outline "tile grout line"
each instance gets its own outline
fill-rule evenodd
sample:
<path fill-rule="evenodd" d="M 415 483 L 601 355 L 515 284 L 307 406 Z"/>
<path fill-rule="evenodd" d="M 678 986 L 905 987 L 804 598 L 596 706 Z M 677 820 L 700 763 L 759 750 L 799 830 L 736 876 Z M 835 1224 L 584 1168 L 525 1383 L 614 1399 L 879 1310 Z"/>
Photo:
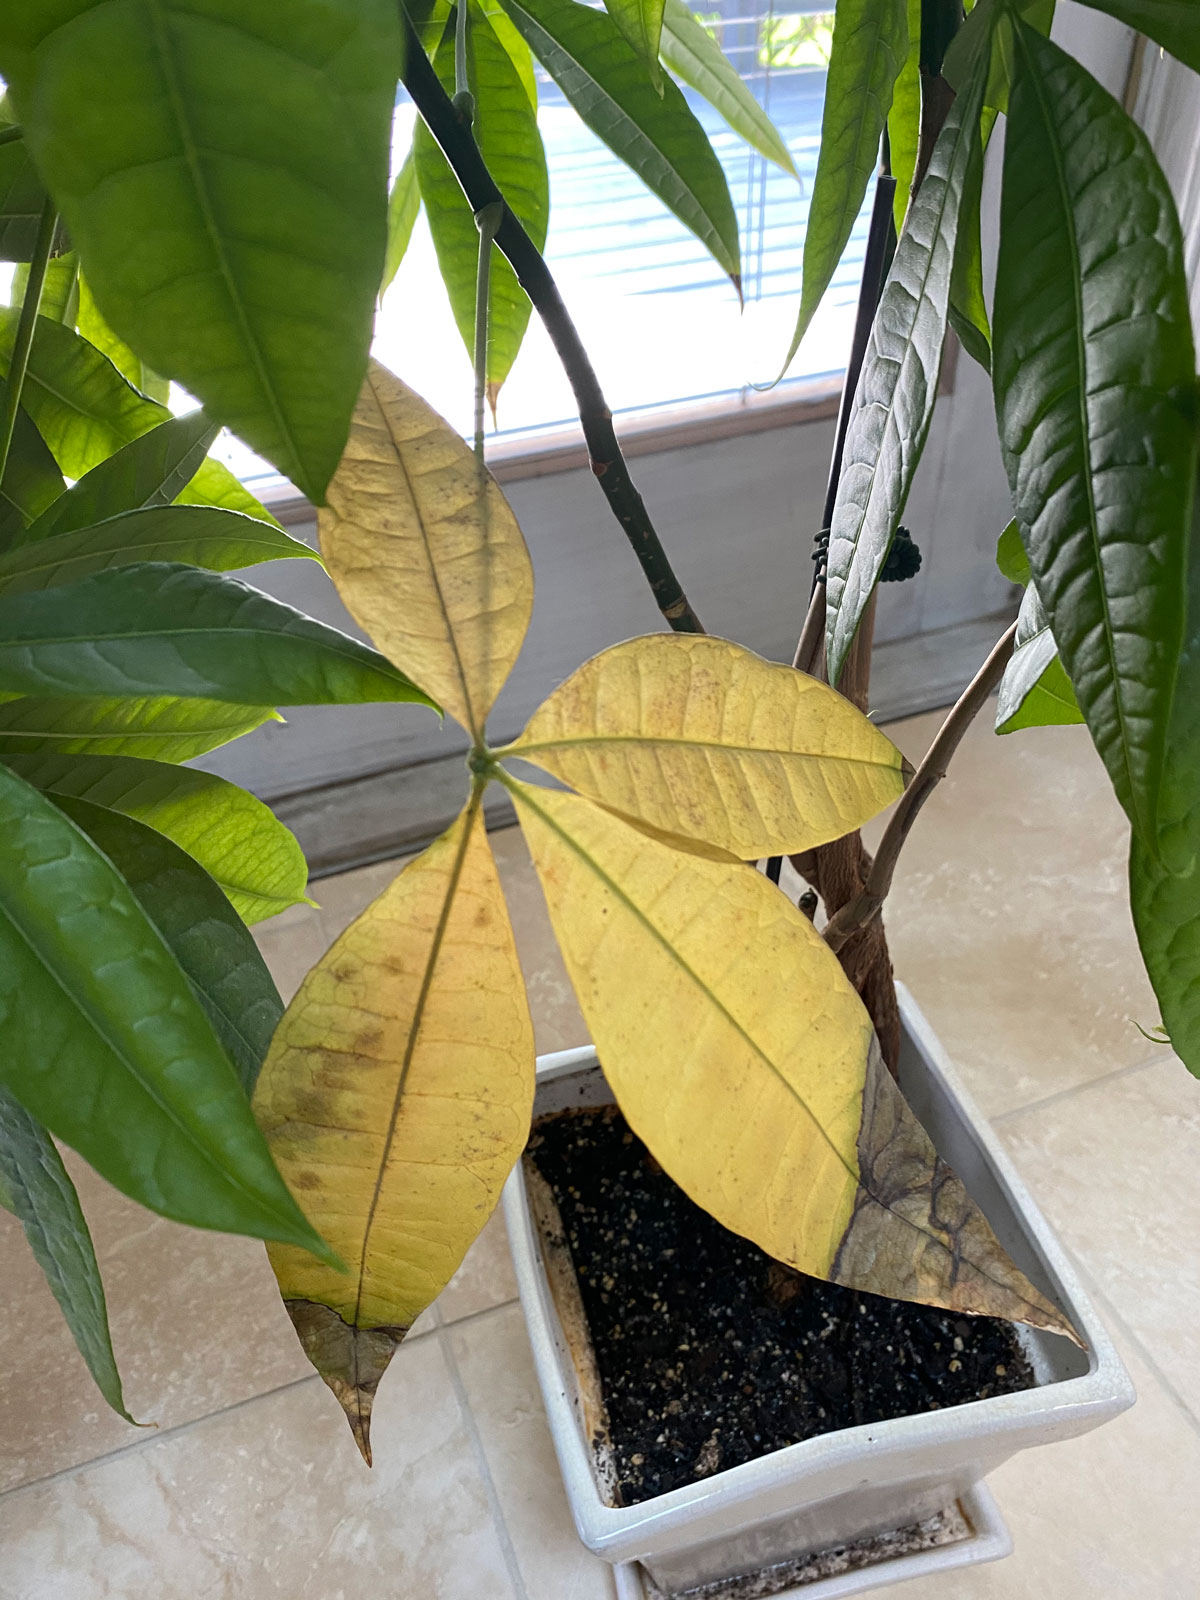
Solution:
<path fill-rule="evenodd" d="M 1110 1322 L 1118 1327 L 1123 1337 L 1135 1350 L 1155 1381 L 1194 1431 L 1200 1434 L 1200 1419 L 1190 1405 L 1178 1392 L 1173 1382 L 1164 1372 L 1139 1333 L 1134 1329 L 1089 1268 L 1071 1250 L 1069 1254 L 1072 1266 L 1083 1282 L 1089 1295 L 1102 1305 L 1106 1322 Z"/>
<path fill-rule="evenodd" d="M 150 1430 L 152 1425 L 142 1424 L 148 1435 L 129 1444 L 0 1491 L 0 1502 L 36 1488 L 41 1488 L 77 1475 L 96 1467 L 101 1467 L 180 1436 L 212 1420 L 229 1416 L 259 1401 L 283 1394 L 321 1380 L 315 1371 L 304 1376 L 167 1428 Z"/>
<path fill-rule="evenodd" d="M 436 1339 L 441 1349 L 475 1460 L 483 1480 L 493 1522 L 516 1600 L 529 1600 L 528 1592 L 495 1485 L 487 1457 L 449 1334 L 450 1325 L 438 1325 Z"/>
<path fill-rule="evenodd" d="M 988 1118 L 992 1125 L 998 1127 L 1029 1113 L 1043 1110 L 1061 1102 L 1099 1087 L 1111 1084 L 1121 1079 L 1144 1072 L 1161 1063 L 1163 1056 L 1156 1056 L 1143 1061 L 1115 1069 L 1098 1077 L 1062 1089 L 1040 1099 L 1031 1101 Z"/>
<path fill-rule="evenodd" d="M 441 1317 L 439 1326 L 447 1330 L 471 1325 L 497 1312 L 513 1305 L 519 1304 L 519 1295 L 513 1295 L 507 1299 L 454 1318 Z"/>
<path fill-rule="evenodd" d="M 78 1475 L 95 1467 L 101 1467 L 186 1434 L 211 1421 L 225 1418 L 259 1402 L 276 1397 L 310 1384 L 323 1382 L 316 1370 L 302 1376 L 165 1428 L 159 1429 L 147 1424 L 142 1425 L 145 1436 L 117 1448 L 0 1490 L 0 1503 L 34 1488 L 41 1488 Z M 434 1335 L 438 1330 L 436 1325 L 415 1337 L 414 1344 Z"/>

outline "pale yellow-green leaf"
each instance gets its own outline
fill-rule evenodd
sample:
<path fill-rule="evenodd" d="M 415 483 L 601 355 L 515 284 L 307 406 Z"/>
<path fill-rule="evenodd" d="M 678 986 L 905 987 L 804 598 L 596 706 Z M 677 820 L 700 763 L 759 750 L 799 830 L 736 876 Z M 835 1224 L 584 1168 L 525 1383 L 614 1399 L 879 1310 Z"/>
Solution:
<path fill-rule="evenodd" d="M 254 1109 L 277 1164 L 305 1212 L 351 1269 L 345 1275 L 324 1267 L 298 1248 L 268 1251 L 285 1303 L 309 1358 L 343 1406 L 362 1454 L 370 1462 L 369 1423 L 375 1389 L 397 1345 L 451 1277 L 497 1202 L 502 1184 L 528 1136 L 534 1077 L 533 1032 L 506 908 L 476 798 L 446 833 L 404 869 L 312 969 L 280 1022 L 255 1092 Z"/>
<path fill-rule="evenodd" d="M 683 839 L 703 840 L 744 859 L 808 849 L 853 831 L 901 795 L 908 770 L 900 752 L 857 708 L 822 682 L 717 637 L 663 633 L 627 641 L 592 658 L 547 698 L 507 754 L 519 755 L 621 814 Z"/>
<path fill-rule="evenodd" d="M 451 426 L 389 370 L 372 360 L 354 416 L 348 443 L 318 518 L 321 551 L 345 605 L 378 647 L 476 737 L 522 645 L 532 605 L 532 571 L 523 536 L 498 485 Z"/>
<path fill-rule="evenodd" d="M 805 916 L 761 874 L 670 848 L 582 797 L 507 781 L 547 900 L 556 936 L 609 1083 L 628 1121 L 672 1178 L 715 1219 L 797 1269 L 871 1292 L 1019 1320 L 1073 1336 L 1063 1318 L 1010 1261 L 957 1178 L 940 1160 L 884 1067 L 867 1013 L 839 963 Z"/>

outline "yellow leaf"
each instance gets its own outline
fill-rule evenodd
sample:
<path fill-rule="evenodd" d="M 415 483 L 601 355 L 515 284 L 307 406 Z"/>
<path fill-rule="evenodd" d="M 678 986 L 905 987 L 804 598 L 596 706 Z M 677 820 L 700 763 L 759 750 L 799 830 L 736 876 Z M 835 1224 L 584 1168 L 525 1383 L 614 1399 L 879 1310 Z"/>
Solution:
<path fill-rule="evenodd" d="M 318 516 L 321 549 L 344 604 L 380 649 L 478 739 L 486 718 L 520 650 L 532 608 L 533 584 L 529 557 L 520 529 L 498 485 L 457 433 L 428 404 L 379 363 L 372 361 L 356 408 L 347 447 Z"/>
<path fill-rule="evenodd" d="M 476 796 L 450 829 L 402 872 L 310 972 L 279 1025 L 255 1091 L 254 1110 L 283 1175 L 308 1216 L 351 1269 L 339 1274 L 300 1249 L 272 1248 L 268 1252 L 285 1303 L 307 1355 L 342 1404 L 364 1458 L 370 1463 L 369 1427 L 374 1391 L 395 1349 L 416 1319 L 447 1283 L 499 1198 L 499 1189 L 528 1137 L 534 1078 L 533 1032 L 512 933 Z"/>
<path fill-rule="evenodd" d="M 550 695 L 506 754 L 520 755 L 601 803 L 668 836 L 705 841 L 744 859 L 811 848 L 852 831 L 901 795 L 909 770 L 899 751 L 859 710 L 822 682 L 712 636 L 658 634 L 627 641 L 592 658 Z"/>
<path fill-rule="evenodd" d="M 610 1085 L 629 1123 L 676 1182 L 723 1225 L 755 1241 L 772 1256 L 805 1272 L 874 1293 L 1018 1320 L 1074 1337 L 1064 1319 L 1009 1259 L 959 1181 L 939 1159 L 882 1063 L 867 1013 L 836 959 L 803 915 L 759 873 L 667 847 L 584 798 L 507 781 L 542 884 L 559 944 Z"/>

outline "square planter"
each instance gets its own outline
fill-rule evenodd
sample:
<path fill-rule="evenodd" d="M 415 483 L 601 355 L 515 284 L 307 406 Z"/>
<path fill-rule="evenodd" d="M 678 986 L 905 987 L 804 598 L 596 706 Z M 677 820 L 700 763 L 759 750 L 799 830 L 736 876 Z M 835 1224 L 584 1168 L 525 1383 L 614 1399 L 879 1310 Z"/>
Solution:
<path fill-rule="evenodd" d="M 633 1506 L 615 1506 L 591 1445 L 585 1418 L 586 1398 L 554 1300 L 520 1162 L 507 1181 L 503 1201 L 520 1294 L 552 1436 L 578 1532 L 586 1547 L 619 1567 L 637 1561 L 666 1596 L 919 1524 L 959 1502 L 979 1537 L 874 1564 L 793 1590 L 809 1599 L 864 1593 L 887 1582 L 1007 1554 L 1007 1542 L 990 1501 L 974 1495 L 985 1476 L 1021 1449 L 1082 1434 L 1124 1411 L 1135 1398 L 1130 1380 L 1060 1247 L 907 991 L 898 987 L 904 1031 L 899 1077 L 904 1093 L 944 1159 L 957 1171 L 1012 1257 L 1035 1285 L 1065 1309 L 1088 1347 L 1083 1352 L 1064 1339 L 1022 1327 L 1018 1332 L 1037 1379 L 1033 1388 L 920 1415 L 853 1427 L 798 1443 Z M 613 1099 L 591 1046 L 540 1058 L 534 1117 L 572 1107 L 608 1105 Z M 626 1593 L 636 1595 L 630 1569 L 620 1577 Z"/>

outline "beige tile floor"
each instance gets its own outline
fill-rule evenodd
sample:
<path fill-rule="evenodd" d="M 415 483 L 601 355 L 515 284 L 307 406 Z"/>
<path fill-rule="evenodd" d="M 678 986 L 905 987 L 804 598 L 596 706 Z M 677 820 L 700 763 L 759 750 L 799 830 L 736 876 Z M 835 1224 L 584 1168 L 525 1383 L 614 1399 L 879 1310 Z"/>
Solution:
<path fill-rule="evenodd" d="M 493 1219 L 452 1284 L 398 1356 L 377 1400 L 375 1471 L 363 1469 L 332 1399 L 305 1367 L 258 1245 L 183 1229 L 139 1212 L 85 1171 L 77 1173 L 97 1238 L 131 1410 L 154 1427 L 133 1432 L 99 1402 L 11 1218 L 0 1216 L 0 1600 L 362 1600 L 612 1600 L 610 1572 L 581 1548 L 572 1531 L 529 1358 L 501 1221 Z M 1140 1404 L 1104 1431 L 1014 1460 L 992 1481 L 1018 1547 L 1005 1563 L 899 1587 L 896 1600 L 1196 1600 L 1200 1595 L 1200 1279 L 1194 1260 L 1200 1225 L 1200 1087 L 1133 1025 L 1157 1021 L 1123 902 L 1124 826 L 1081 730 L 1047 730 L 999 741 L 980 723 L 912 836 L 893 894 L 890 921 L 895 962 L 979 1096 L 1079 1265 L 1136 1378 Z M 518 834 L 492 836 L 511 901 L 543 1052 L 585 1038 Z M 392 862 L 316 884 L 321 910 L 298 909 L 263 927 L 260 941 L 284 993 L 396 869 Z M 920 717 L 891 730 L 910 757 L 920 754 L 935 723 Z"/>

